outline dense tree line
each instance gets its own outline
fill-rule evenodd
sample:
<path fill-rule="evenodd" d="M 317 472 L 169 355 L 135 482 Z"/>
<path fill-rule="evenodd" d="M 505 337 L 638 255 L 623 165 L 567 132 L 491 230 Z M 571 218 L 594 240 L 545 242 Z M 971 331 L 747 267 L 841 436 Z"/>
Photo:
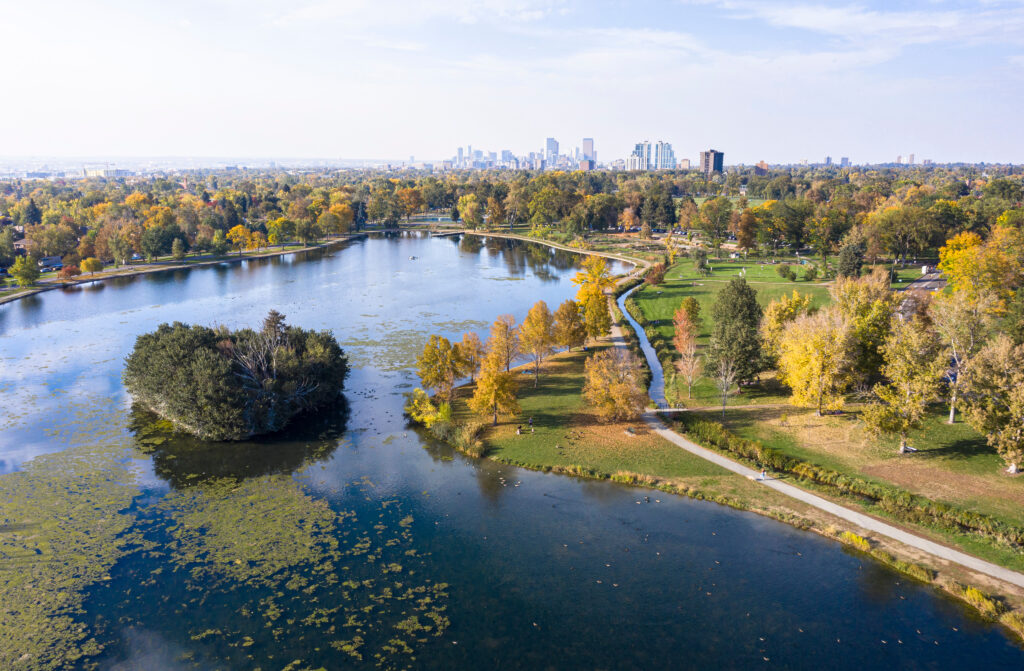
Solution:
<path fill-rule="evenodd" d="M 374 225 L 392 228 L 422 211 L 450 213 L 472 229 L 523 226 L 579 237 L 620 226 L 648 231 L 678 227 L 697 232 L 716 245 L 732 236 L 742 249 L 771 253 L 808 247 L 825 260 L 836 253 L 848 262 L 855 250 L 860 258 L 904 260 L 937 249 L 946 240 L 960 233 L 986 234 L 998 225 L 1022 226 L 1022 176 L 994 166 L 983 171 L 970 166 L 887 169 L 849 168 L 806 168 L 775 170 L 763 176 L 742 167 L 706 180 L 698 171 L 632 172 L 516 172 L 384 173 L 372 171 L 325 171 L 296 174 L 251 171 L 123 180 L 15 181 L 0 184 L 0 221 L 22 227 L 34 256 L 64 256 L 66 265 L 94 257 L 105 263 L 122 263 L 136 255 L 149 258 L 173 253 L 206 252 L 218 254 L 270 244 L 308 242 Z M 0 266 L 9 267 L 14 261 L 14 234 L 0 226 Z"/>

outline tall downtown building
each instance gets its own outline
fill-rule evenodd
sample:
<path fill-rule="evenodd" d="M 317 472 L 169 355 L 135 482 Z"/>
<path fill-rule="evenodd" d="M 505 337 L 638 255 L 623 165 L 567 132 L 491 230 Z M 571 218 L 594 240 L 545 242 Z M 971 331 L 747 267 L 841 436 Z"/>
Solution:
<path fill-rule="evenodd" d="M 594 142 L 593 138 L 583 138 L 582 143 L 582 157 L 586 160 L 596 160 L 596 154 L 594 150 Z"/>
<path fill-rule="evenodd" d="M 712 149 L 700 153 L 700 168 L 704 173 L 706 177 L 715 172 L 722 173 L 724 168 L 724 153 Z"/>
<path fill-rule="evenodd" d="M 551 163 L 559 153 L 559 144 L 555 138 L 550 137 L 546 139 L 545 152 L 545 160 Z"/>
<path fill-rule="evenodd" d="M 648 140 L 636 144 L 633 152 L 626 160 L 626 170 L 670 170 L 676 168 L 676 160 L 670 143 L 659 141 L 653 145 Z"/>

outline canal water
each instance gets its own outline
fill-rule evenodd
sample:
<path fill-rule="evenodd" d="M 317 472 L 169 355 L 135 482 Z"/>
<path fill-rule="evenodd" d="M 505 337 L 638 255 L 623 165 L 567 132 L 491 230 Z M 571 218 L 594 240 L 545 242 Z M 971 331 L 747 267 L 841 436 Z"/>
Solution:
<path fill-rule="evenodd" d="M 541 298 L 553 309 L 574 292 L 570 280 L 579 258 L 522 242 L 408 235 L 361 240 L 339 249 L 114 281 L 41 295 L 0 307 L 0 668 L 208 669 L 423 668 L 575 669 L 720 668 L 862 669 L 1023 668 L 1024 652 L 1001 628 L 975 618 L 959 604 L 818 536 L 748 513 L 646 490 L 532 472 L 465 457 L 418 434 L 402 417 L 403 395 L 415 387 L 414 358 L 432 332 L 456 339 L 470 329 L 483 336 L 494 317 L 509 312 L 519 320 Z M 138 335 L 170 321 L 237 326 L 256 324 L 273 307 L 292 324 L 334 331 L 354 365 L 343 403 L 270 438 L 236 444 L 211 444 L 175 435 L 132 405 L 119 380 L 123 362 Z"/>

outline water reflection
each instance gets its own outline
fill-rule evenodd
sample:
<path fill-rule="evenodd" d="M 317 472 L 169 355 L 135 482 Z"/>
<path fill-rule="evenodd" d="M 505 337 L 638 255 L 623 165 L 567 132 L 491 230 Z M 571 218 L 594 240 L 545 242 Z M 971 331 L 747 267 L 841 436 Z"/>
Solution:
<path fill-rule="evenodd" d="M 133 446 L 139 453 L 152 457 L 154 473 L 177 489 L 197 485 L 215 480 L 228 479 L 238 481 L 261 476 L 279 474 L 292 474 L 314 463 L 327 460 L 344 441 L 344 436 L 350 413 L 349 405 L 343 398 L 333 407 L 298 416 L 281 432 L 244 441 L 224 442 L 204 441 L 188 434 L 176 432 L 171 424 L 137 405 L 132 406 L 128 427 L 134 438 Z"/>

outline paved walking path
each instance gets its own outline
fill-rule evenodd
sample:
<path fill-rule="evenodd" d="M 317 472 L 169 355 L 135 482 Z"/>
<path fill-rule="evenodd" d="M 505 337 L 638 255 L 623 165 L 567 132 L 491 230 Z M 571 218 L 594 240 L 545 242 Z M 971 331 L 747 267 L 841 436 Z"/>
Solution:
<path fill-rule="evenodd" d="M 1024 574 L 1011 570 L 921 537 L 857 511 L 837 504 L 793 485 L 769 477 L 762 484 L 781 493 L 870 531 L 1000 580 L 1024 588 Z M 753 479 L 760 477 L 760 472 L 738 463 L 718 453 L 698 445 L 670 429 L 655 414 L 645 414 L 644 419 L 651 431 L 683 449 L 732 472 Z M 612 325 L 611 342 L 616 347 L 626 347 L 626 341 L 620 326 Z M 648 364 L 656 367 L 661 364 L 656 360 Z"/>

